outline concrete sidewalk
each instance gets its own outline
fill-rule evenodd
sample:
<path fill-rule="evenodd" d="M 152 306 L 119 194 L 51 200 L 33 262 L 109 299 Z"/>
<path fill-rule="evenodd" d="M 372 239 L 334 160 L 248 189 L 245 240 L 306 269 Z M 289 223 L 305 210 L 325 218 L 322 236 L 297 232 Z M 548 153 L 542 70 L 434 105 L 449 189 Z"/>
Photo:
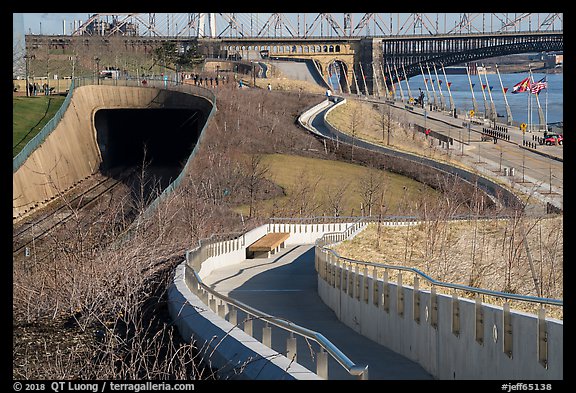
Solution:
<path fill-rule="evenodd" d="M 366 338 L 339 321 L 333 311 L 324 304 L 317 293 L 317 276 L 314 266 L 314 245 L 309 245 L 291 246 L 270 258 L 252 259 L 216 270 L 204 279 L 205 283 L 221 293 L 271 315 L 289 320 L 294 323 L 320 333 L 328 339 L 357 365 L 369 365 L 369 380 L 411 380 L 434 379 L 420 365 Z M 317 351 L 317 346 L 297 336 L 298 348 L 297 362 L 311 370 L 316 371 L 315 363 L 311 358 L 311 349 Z M 329 379 L 356 379 L 329 356 Z M 274 329 L 272 335 L 272 347 L 279 352 L 285 353 L 287 334 Z M 260 321 L 254 321 L 254 337 L 261 340 L 264 323 Z M 245 318 L 238 312 L 238 322 Z"/>
<path fill-rule="evenodd" d="M 508 189 L 519 189 L 527 195 L 531 195 L 527 209 L 540 214 L 546 211 L 548 202 L 561 209 L 563 209 L 563 162 L 551 159 L 544 155 L 536 153 L 533 149 L 521 148 L 521 132 L 511 129 L 511 141 L 496 144 L 480 141 L 479 125 L 472 127 L 473 137 L 469 143 L 463 140 L 461 145 L 457 140 L 459 133 L 456 129 L 462 129 L 461 120 L 437 113 L 428 112 L 426 124 L 436 132 L 450 136 L 460 145 L 451 148 L 451 157 L 469 168 L 465 171 L 458 166 L 371 142 L 361 139 L 355 139 L 355 146 L 382 153 L 418 161 L 429 160 L 434 162 L 433 166 L 473 181 L 476 176 L 471 171 L 477 171 L 490 182 L 500 182 L 506 185 Z M 305 126 L 318 135 L 344 143 L 352 144 L 352 137 L 326 125 L 324 121 L 325 114 L 332 108 L 333 104 L 319 106 L 319 110 L 307 117 Z M 411 111 L 395 106 L 394 111 L 405 114 L 407 122 L 422 125 L 423 116 L 415 110 Z M 560 156 L 564 147 L 546 146 L 548 152 Z M 515 168 L 516 172 L 515 176 L 509 176 L 501 172 L 501 168 Z M 481 177 L 478 184 L 482 188 L 491 189 L 494 184 L 484 184 Z M 467 130 L 461 138 L 467 140 Z M 367 100 L 374 103 L 381 101 Z M 463 145 L 462 154 L 460 152 Z"/>

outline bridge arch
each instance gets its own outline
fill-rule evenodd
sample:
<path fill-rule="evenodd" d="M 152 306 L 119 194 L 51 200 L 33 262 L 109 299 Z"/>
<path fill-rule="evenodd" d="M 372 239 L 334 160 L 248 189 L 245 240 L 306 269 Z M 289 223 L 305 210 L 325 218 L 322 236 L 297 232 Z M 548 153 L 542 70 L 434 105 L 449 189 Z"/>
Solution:
<path fill-rule="evenodd" d="M 395 65 L 399 67 L 404 65 L 407 78 L 420 74 L 420 64 L 424 63 L 448 66 L 488 58 L 522 53 L 563 51 L 563 32 L 551 33 L 534 32 L 530 34 L 525 33 L 513 34 L 489 34 L 446 36 L 404 37 L 381 40 L 383 62 L 393 67 Z"/>
<path fill-rule="evenodd" d="M 327 79 L 330 86 L 334 91 L 341 93 L 350 93 L 350 89 L 348 81 L 348 77 L 349 69 L 348 64 L 343 60 L 339 59 L 335 59 L 329 63 L 326 68 L 327 72 Z"/>

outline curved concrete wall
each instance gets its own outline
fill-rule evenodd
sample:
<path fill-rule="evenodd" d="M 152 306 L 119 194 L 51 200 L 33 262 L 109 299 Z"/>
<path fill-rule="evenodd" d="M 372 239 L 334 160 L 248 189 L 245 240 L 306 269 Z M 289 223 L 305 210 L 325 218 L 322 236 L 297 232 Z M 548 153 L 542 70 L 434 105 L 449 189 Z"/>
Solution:
<path fill-rule="evenodd" d="M 348 268 L 326 250 L 316 247 L 316 254 L 318 277 L 318 292 L 324 303 L 332 309 L 339 320 L 366 337 L 418 363 L 440 380 L 463 379 L 480 379 L 559 380 L 563 378 L 563 321 L 550 318 L 543 319 L 544 337 L 538 335 L 540 321 L 538 316 L 515 310 L 510 310 L 510 323 L 506 326 L 502 307 L 491 305 L 483 302 L 479 305 L 470 300 L 438 293 L 433 304 L 431 291 L 420 290 L 415 293 L 414 287 L 373 277 L 366 269 Z M 539 361 L 539 339 L 546 340 L 546 366 Z M 510 355 L 506 350 L 505 340 L 509 340 Z M 455 317 L 458 321 L 455 329 Z M 437 315 L 432 318 L 433 311 Z"/>
<path fill-rule="evenodd" d="M 147 87 L 136 87 L 91 85 L 76 88 L 74 92 L 69 106 L 58 125 L 40 146 L 36 149 L 13 175 L 13 217 L 17 218 L 37 207 L 46 203 L 98 171 L 102 158 L 97 144 L 96 131 L 94 127 L 94 114 L 101 109 L 124 108 L 185 108 L 191 106 L 202 110 L 206 119 L 212 105 L 207 99 L 183 92 Z"/>
<path fill-rule="evenodd" d="M 318 293 L 341 321 L 361 334 L 417 362 L 438 379 L 506 379 L 551 380 L 563 378 L 563 321 L 549 318 L 540 321 L 536 315 L 510 309 L 510 327 L 504 327 L 503 308 L 483 302 L 479 305 L 465 298 L 436 294 L 434 307 L 429 290 L 419 290 L 416 298 L 413 286 L 402 283 L 402 312 L 398 313 L 398 282 L 376 280 L 366 271 L 344 268 L 338 259 L 316 246 L 316 267 L 318 274 Z M 208 276 L 213 270 L 244 261 L 247 246 L 266 233 L 289 232 L 290 237 L 286 245 L 311 244 L 326 235 L 330 243 L 352 238 L 366 227 L 366 222 L 349 222 L 323 222 L 304 224 L 289 221 L 272 223 L 258 227 L 232 240 L 210 242 L 190 252 L 177 270 L 169 294 L 170 313 L 183 337 L 188 340 L 195 338 L 200 345 L 210 342 L 213 337 L 222 338 L 222 332 L 235 332 L 234 338 L 218 344 L 224 355 L 212 364 L 216 366 L 241 364 L 250 358 L 257 359 L 264 358 L 271 351 L 228 323 L 224 315 L 220 315 L 210 306 L 208 293 L 203 300 L 198 294 L 196 281 L 187 277 L 192 266 L 201 278 Z M 282 374 L 276 366 L 285 364 L 285 359 L 278 355 L 277 364 L 259 374 L 260 379 L 314 379 L 314 373 L 300 369 L 294 364 Z M 539 341 L 546 339 L 545 357 L 547 362 L 545 366 L 540 362 Z M 417 221 L 383 223 L 388 226 L 417 225 Z M 458 332 L 453 327 L 455 302 L 458 310 Z M 504 352 L 505 340 L 509 340 L 512 356 Z M 481 324 L 482 340 L 478 341 L 479 316 Z M 241 378 L 254 379 L 248 373 Z M 541 326 L 543 337 L 538 334 Z M 349 274 L 344 277 L 343 268 Z M 510 334 L 506 339 L 506 329 Z"/>

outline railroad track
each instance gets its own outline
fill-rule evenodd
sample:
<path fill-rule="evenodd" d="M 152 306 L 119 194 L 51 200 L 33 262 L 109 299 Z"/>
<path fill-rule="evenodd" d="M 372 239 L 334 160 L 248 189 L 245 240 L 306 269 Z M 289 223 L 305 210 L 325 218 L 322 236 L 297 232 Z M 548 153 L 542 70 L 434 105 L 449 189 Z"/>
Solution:
<path fill-rule="evenodd" d="M 31 246 L 37 246 L 40 241 L 57 228 L 73 217 L 95 205 L 96 202 L 100 200 L 105 196 L 110 194 L 113 190 L 134 174 L 135 168 L 119 170 L 114 178 L 108 177 L 98 182 L 82 192 L 72 196 L 67 200 L 65 195 L 60 198 L 63 203 L 54 208 L 49 208 L 39 216 L 30 219 L 17 227 L 13 227 L 13 257 L 15 258 L 27 254 Z"/>

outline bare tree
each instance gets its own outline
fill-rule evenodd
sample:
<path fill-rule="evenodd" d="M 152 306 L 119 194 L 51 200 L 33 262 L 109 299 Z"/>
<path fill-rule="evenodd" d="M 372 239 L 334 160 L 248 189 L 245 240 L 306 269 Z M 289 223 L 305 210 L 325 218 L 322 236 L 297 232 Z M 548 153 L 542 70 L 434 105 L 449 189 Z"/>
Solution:
<path fill-rule="evenodd" d="M 386 141 L 386 145 L 390 145 L 390 140 L 392 124 L 391 109 L 390 105 L 386 104 L 380 106 L 380 111 L 379 124 L 381 128 L 382 132 L 382 142 Z M 387 137 L 384 136 L 387 134 Z"/>
<path fill-rule="evenodd" d="M 365 212 L 368 216 L 372 216 L 372 209 L 374 204 L 376 200 L 377 195 L 381 189 L 384 185 L 384 180 L 383 175 L 373 168 L 368 168 L 364 171 L 364 175 L 359 179 L 359 191 L 362 199 Z"/>
<path fill-rule="evenodd" d="M 256 154 L 252 154 L 245 165 L 244 186 L 247 190 L 249 195 L 249 218 L 252 218 L 255 212 L 254 205 L 256 194 L 260 185 L 269 171 L 269 166 L 262 161 L 262 155 Z"/>
<path fill-rule="evenodd" d="M 350 118 L 350 131 L 352 136 L 351 155 L 351 161 L 354 161 L 354 155 L 355 139 L 356 141 L 358 131 L 363 127 L 364 123 L 363 113 L 363 109 L 362 105 L 354 105 L 352 108 L 352 112 Z"/>
<path fill-rule="evenodd" d="M 329 187 L 326 191 L 327 201 L 328 207 L 331 213 L 335 217 L 341 216 L 343 208 L 345 204 L 345 194 L 351 183 L 349 182 L 336 187 L 333 189 Z"/>

